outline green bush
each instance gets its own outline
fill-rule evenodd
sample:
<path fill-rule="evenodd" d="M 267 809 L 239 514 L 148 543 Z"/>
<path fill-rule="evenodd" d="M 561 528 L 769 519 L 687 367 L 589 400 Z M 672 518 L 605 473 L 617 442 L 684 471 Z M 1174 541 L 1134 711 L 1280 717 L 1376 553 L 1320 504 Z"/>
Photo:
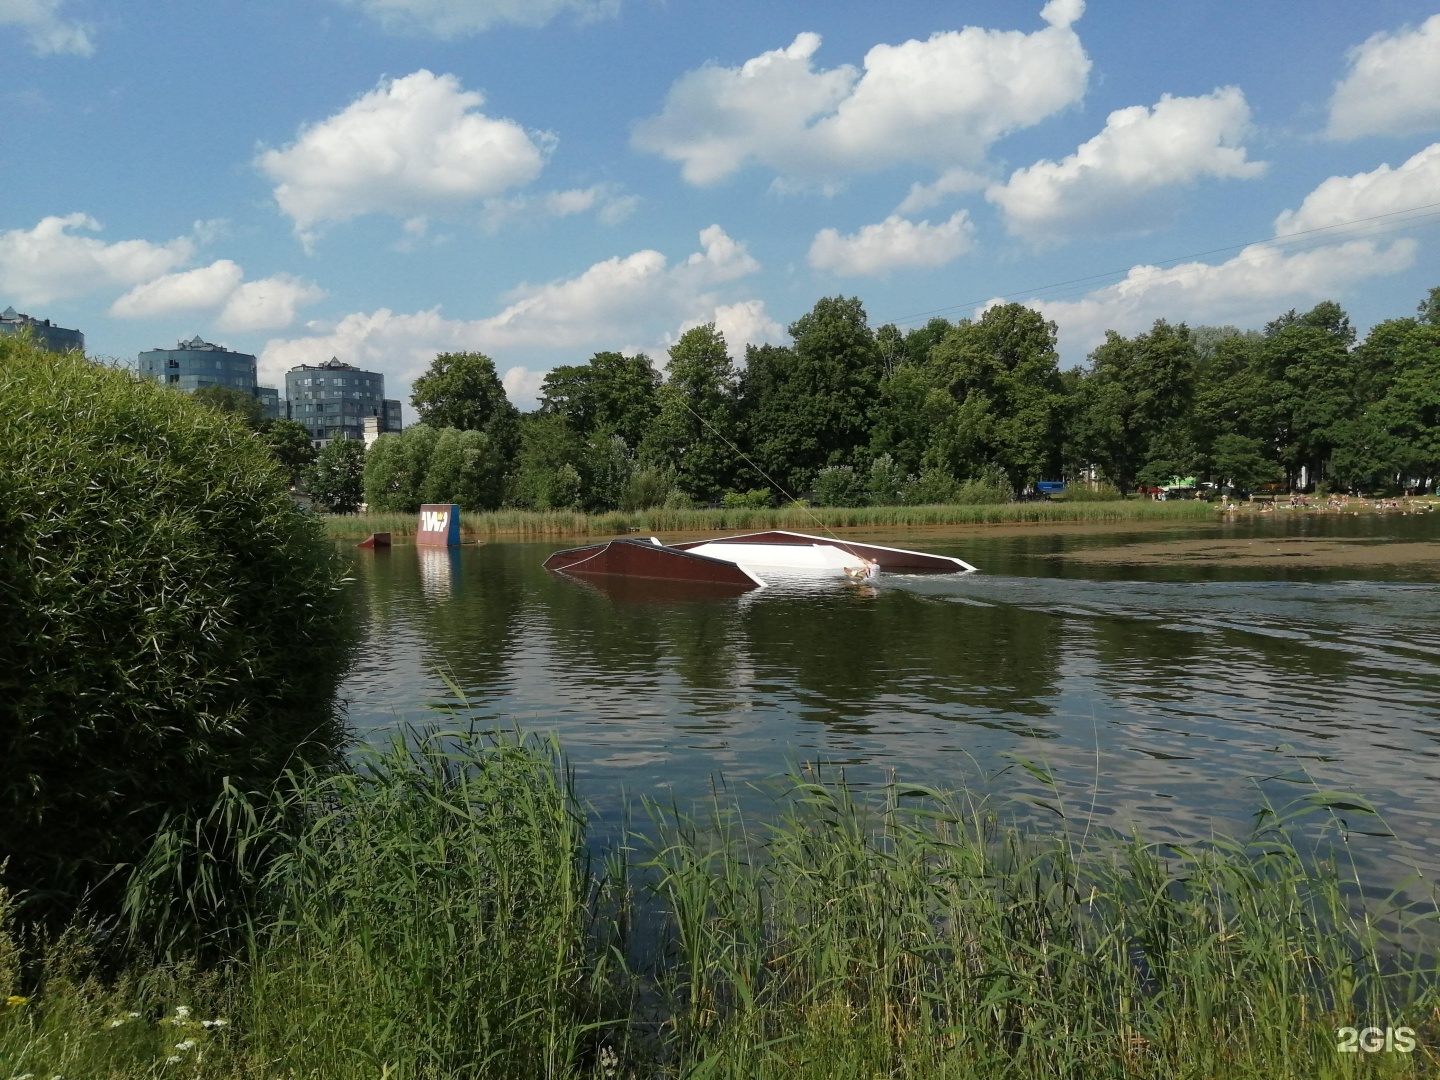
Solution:
<path fill-rule="evenodd" d="M 918 478 L 910 477 L 904 487 L 904 499 L 907 505 L 941 505 L 955 502 L 960 486 L 954 478 L 945 469 L 931 468 L 922 471 Z"/>
<path fill-rule="evenodd" d="M 897 465 L 889 453 L 878 455 L 872 462 L 867 479 L 867 498 L 870 506 L 894 506 L 903 505 L 905 500 L 905 488 L 908 477 L 902 468 Z"/>
<path fill-rule="evenodd" d="M 1066 502 L 1112 502 L 1121 500 L 1122 496 L 1114 485 L 1107 482 L 1101 482 L 1092 486 L 1084 481 L 1072 481 L 1067 483 L 1063 495 L 1058 497 Z"/>
<path fill-rule="evenodd" d="M 1011 491 L 1008 485 L 1004 486 L 982 479 L 972 479 L 961 483 L 955 490 L 952 501 L 959 505 L 991 505 L 1008 503 L 1011 499 Z"/>
<path fill-rule="evenodd" d="M 772 496 L 769 488 L 757 488 L 744 491 L 727 491 L 722 497 L 721 505 L 726 508 L 748 509 L 761 509 L 768 508 L 772 502 Z"/>
<path fill-rule="evenodd" d="M 868 498 L 866 488 L 866 477 L 858 473 L 851 465 L 823 467 L 817 475 L 813 487 L 815 505 L 829 507 L 856 507 L 866 505 Z"/>
<path fill-rule="evenodd" d="M 211 806 L 223 782 L 264 789 L 289 764 L 326 757 L 335 726 L 333 691 L 346 662 L 350 639 L 340 562 L 317 521 L 294 507 L 285 476 L 266 447 L 237 420 L 119 370 L 92 365 L 78 354 L 48 354 L 19 339 L 0 339 L 0 774 L 0 883 L 24 904 L 27 916 L 65 918 L 85 896 L 93 914 L 114 912 L 124 884 L 117 870 L 142 855 L 160 824 Z"/>
<path fill-rule="evenodd" d="M 629 476 L 619 501 L 619 509 L 628 512 L 640 511 L 664 505 L 674 486 L 674 476 L 666 470 L 649 466 L 643 466 L 634 470 Z"/>

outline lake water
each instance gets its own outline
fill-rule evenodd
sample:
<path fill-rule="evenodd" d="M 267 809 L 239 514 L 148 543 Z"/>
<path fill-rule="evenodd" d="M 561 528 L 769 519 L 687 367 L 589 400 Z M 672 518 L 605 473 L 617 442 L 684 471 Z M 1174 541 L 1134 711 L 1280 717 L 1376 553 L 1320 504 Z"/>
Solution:
<path fill-rule="evenodd" d="M 482 723 L 557 733 L 597 818 L 613 821 L 623 799 L 646 795 L 689 802 L 720 781 L 741 794 L 795 762 L 827 762 L 861 783 L 879 782 L 893 770 L 902 780 L 1053 801 L 1054 793 L 1014 762 L 1017 755 L 1052 771 L 1068 819 L 1179 840 L 1246 831 L 1258 806 L 1287 804 L 1317 789 L 1351 792 L 1373 801 L 1397 839 L 1352 841 L 1364 861 L 1440 874 L 1440 578 L 1435 564 L 1324 570 L 1183 561 L 1177 565 L 1090 564 L 1063 556 L 1085 549 L 1184 538 L 1303 536 L 1360 537 L 1371 543 L 1440 541 L 1440 516 L 1378 518 L 1277 516 L 1223 527 L 860 533 L 854 537 L 960 555 L 983 572 L 959 577 L 882 577 L 876 585 L 762 589 L 738 598 L 696 598 L 631 587 L 608 592 L 544 571 L 540 562 L 563 543 L 495 543 L 434 552 L 407 546 L 356 554 L 356 579 L 368 616 L 368 639 L 343 691 L 361 735 L 435 718 L 426 705 L 445 702 Z M 440 671 L 462 688 L 468 704 L 457 707 Z"/>

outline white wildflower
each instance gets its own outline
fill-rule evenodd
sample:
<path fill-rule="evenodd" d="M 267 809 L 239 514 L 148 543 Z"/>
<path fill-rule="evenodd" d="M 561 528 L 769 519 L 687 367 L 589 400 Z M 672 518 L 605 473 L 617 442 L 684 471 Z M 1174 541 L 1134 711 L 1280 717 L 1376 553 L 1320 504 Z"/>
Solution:
<path fill-rule="evenodd" d="M 175 1017 L 176 1021 L 184 1021 L 188 1019 L 191 1011 L 189 1007 L 184 1005 L 180 1005 L 175 1007 Z"/>
<path fill-rule="evenodd" d="M 182 1052 L 186 1052 L 194 1048 L 196 1044 L 194 1040 L 188 1039 L 174 1045 L 174 1049 Z"/>
<path fill-rule="evenodd" d="M 172 1055 L 166 1058 L 166 1064 L 172 1064 L 180 1062 L 183 1059 L 178 1055 Z"/>
<path fill-rule="evenodd" d="M 209 1029 L 223 1028 L 228 1025 L 228 1020 L 223 1018 L 200 1021 L 203 1027 Z"/>

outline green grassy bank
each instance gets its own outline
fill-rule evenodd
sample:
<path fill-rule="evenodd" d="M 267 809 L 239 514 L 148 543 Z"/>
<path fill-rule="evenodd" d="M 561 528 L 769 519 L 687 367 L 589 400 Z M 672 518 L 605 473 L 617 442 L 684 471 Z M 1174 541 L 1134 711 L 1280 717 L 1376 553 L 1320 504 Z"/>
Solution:
<path fill-rule="evenodd" d="M 1267 815 L 1256 837 L 1187 850 L 1006 827 L 982 803 L 903 785 L 862 801 L 841 784 L 791 777 L 766 824 L 748 822 L 721 800 L 702 821 L 649 805 L 650 834 L 592 858 L 559 752 L 552 744 L 434 735 L 360 758 L 341 775 L 310 774 L 267 802 L 230 793 L 211 818 L 238 829 L 237 851 L 267 851 L 245 877 L 246 906 L 228 910 L 204 857 L 206 827 L 173 839 L 136 876 L 136 909 L 205 915 L 218 963 L 135 964 L 100 978 L 89 955 L 96 933 L 80 928 L 48 944 L 16 939 L 11 914 L 0 919 L 0 1077 L 746 1077 L 1142 1078 L 1432 1076 L 1440 1065 L 1440 986 L 1434 961 L 1433 906 L 1355 915 L 1353 873 L 1343 864 L 1302 859 L 1288 814 Z M 1349 1054 L 1337 1050 L 1338 1027 L 1413 1028 L 1416 1050 Z M 1322 815 L 1337 803 L 1316 793 L 1307 805 Z"/>
<path fill-rule="evenodd" d="M 635 511 L 588 514 L 580 512 L 508 510 L 462 514 L 462 535 L 483 538 L 533 538 L 607 536 L 633 532 L 650 533 L 777 529 L 813 532 L 820 528 L 876 528 L 930 526 L 1047 523 L 1087 523 L 1214 520 L 1217 512 L 1210 504 L 1193 501 L 1157 502 L 1148 499 L 1110 502 L 1033 502 L 984 505 L 951 505 L 898 507 L 745 509 L 739 508 Z M 359 514 L 355 515 L 328 515 L 323 518 L 328 535 L 338 539 L 363 538 L 372 532 L 388 531 L 397 536 L 413 535 L 418 514 Z"/>

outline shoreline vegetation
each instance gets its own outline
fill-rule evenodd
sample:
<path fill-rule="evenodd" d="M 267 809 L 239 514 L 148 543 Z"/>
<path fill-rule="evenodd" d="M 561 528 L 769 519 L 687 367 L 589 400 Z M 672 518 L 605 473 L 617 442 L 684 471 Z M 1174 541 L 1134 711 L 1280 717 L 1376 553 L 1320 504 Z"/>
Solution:
<path fill-rule="evenodd" d="M 992 504 L 867 507 L 816 507 L 677 509 L 602 512 L 505 510 L 461 513 L 461 535 L 482 538 L 521 538 L 583 537 L 635 533 L 685 533 L 777 529 L 805 532 L 827 529 L 986 525 L 1212 521 L 1218 517 L 1214 505 L 1196 501 L 1129 500 L 1105 502 L 1016 502 Z M 326 534 L 335 539 L 362 539 L 373 532 L 389 532 L 396 536 L 411 536 L 416 530 L 419 514 L 407 513 L 322 514 Z"/>
<path fill-rule="evenodd" d="M 595 851 L 558 744 L 521 736 L 413 730 L 378 749 L 361 749 L 343 771 L 303 773 L 273 796 L 229 791 L 189 843 L 159 844 L 132 881 L 132 911 L 161 908 L 211 926 L 208 964 L 135 962 L 108 979 L 90 973 L 101 928 L 80 926 L 46 942 L 20 940 L 0 897 L 0 1072 L 7 1076 L 428 1078 L 949 1077 L 1301 1078 L 1435 1075 L 1440 1022 L 1434 900 L 1373 899 L 1341 855 L 1346 828 L 1382 829 L 1362 800 L 1313 789 L 1293 806 L 1267 806 L 1252 837 L 1183 848 L 1097 833 L 1065 804 L 1042 766 L 1020 761 L 1060 820 L 1054 830 L 1009 824 L 991 802 L 897 783 L 863 795 L 811 768 L 777 783 L 768 822 L 747 822 L 722 792 L 696 818 L 648 801 L 636 808 L 649 825 Z M 219 820 L 236 823 L 238 849 L 265 853 L 230 878 L 204 844 Z M 1389 1053 L 1341 1054 L 1337 1028 L 1405 1029 Z"/>
<path fill-rule="evenodd" d="M 414 512 L 421 503 L 454 502 L 471 512 L 517 507 L 538 511 L 787 503 L 798 494 L 824 507 L 1002 503 L 1049 481 L 1098 476 L 1117 496 L 1185 485 L 1244 490 L 1347 491 L 1389 497 L 1407 491 L 1433 492 L 1440 467 L 1434 437 L 1434 357 L 1440 345 L 1440 287 L 1421 301 L 1416 316 L 1379 322 L 1361 342 L 1343 309 L 1331 301 L 1280 315 L 1261 331 L 1157 322 L 1132 338 L 1111 332 L 1080 369 L 1060 370 L 1055 323 L 1019 303 L 992 306 L 975 320 L 938 318 L 905 331 L 892 324 L 873 328 L 858 297 L 825 296 L 789 327 L 790 345 L 746 345 L 743 360 L 714 323 L 690 328 L 669 348 L 663 374 L 646 355 L 603 352 L 545 373 L 535 410 L 521 414 L 507 398 L 495 359 L 480 353 L 441 353 L 412 385 L 419 424 L 381 435 L 365 453 L 343 446 L 324 402 L 296 399 L 293 412 L 316 439 L 331 438 L 304 481 L 316 503 L 334 511 Z"/>

